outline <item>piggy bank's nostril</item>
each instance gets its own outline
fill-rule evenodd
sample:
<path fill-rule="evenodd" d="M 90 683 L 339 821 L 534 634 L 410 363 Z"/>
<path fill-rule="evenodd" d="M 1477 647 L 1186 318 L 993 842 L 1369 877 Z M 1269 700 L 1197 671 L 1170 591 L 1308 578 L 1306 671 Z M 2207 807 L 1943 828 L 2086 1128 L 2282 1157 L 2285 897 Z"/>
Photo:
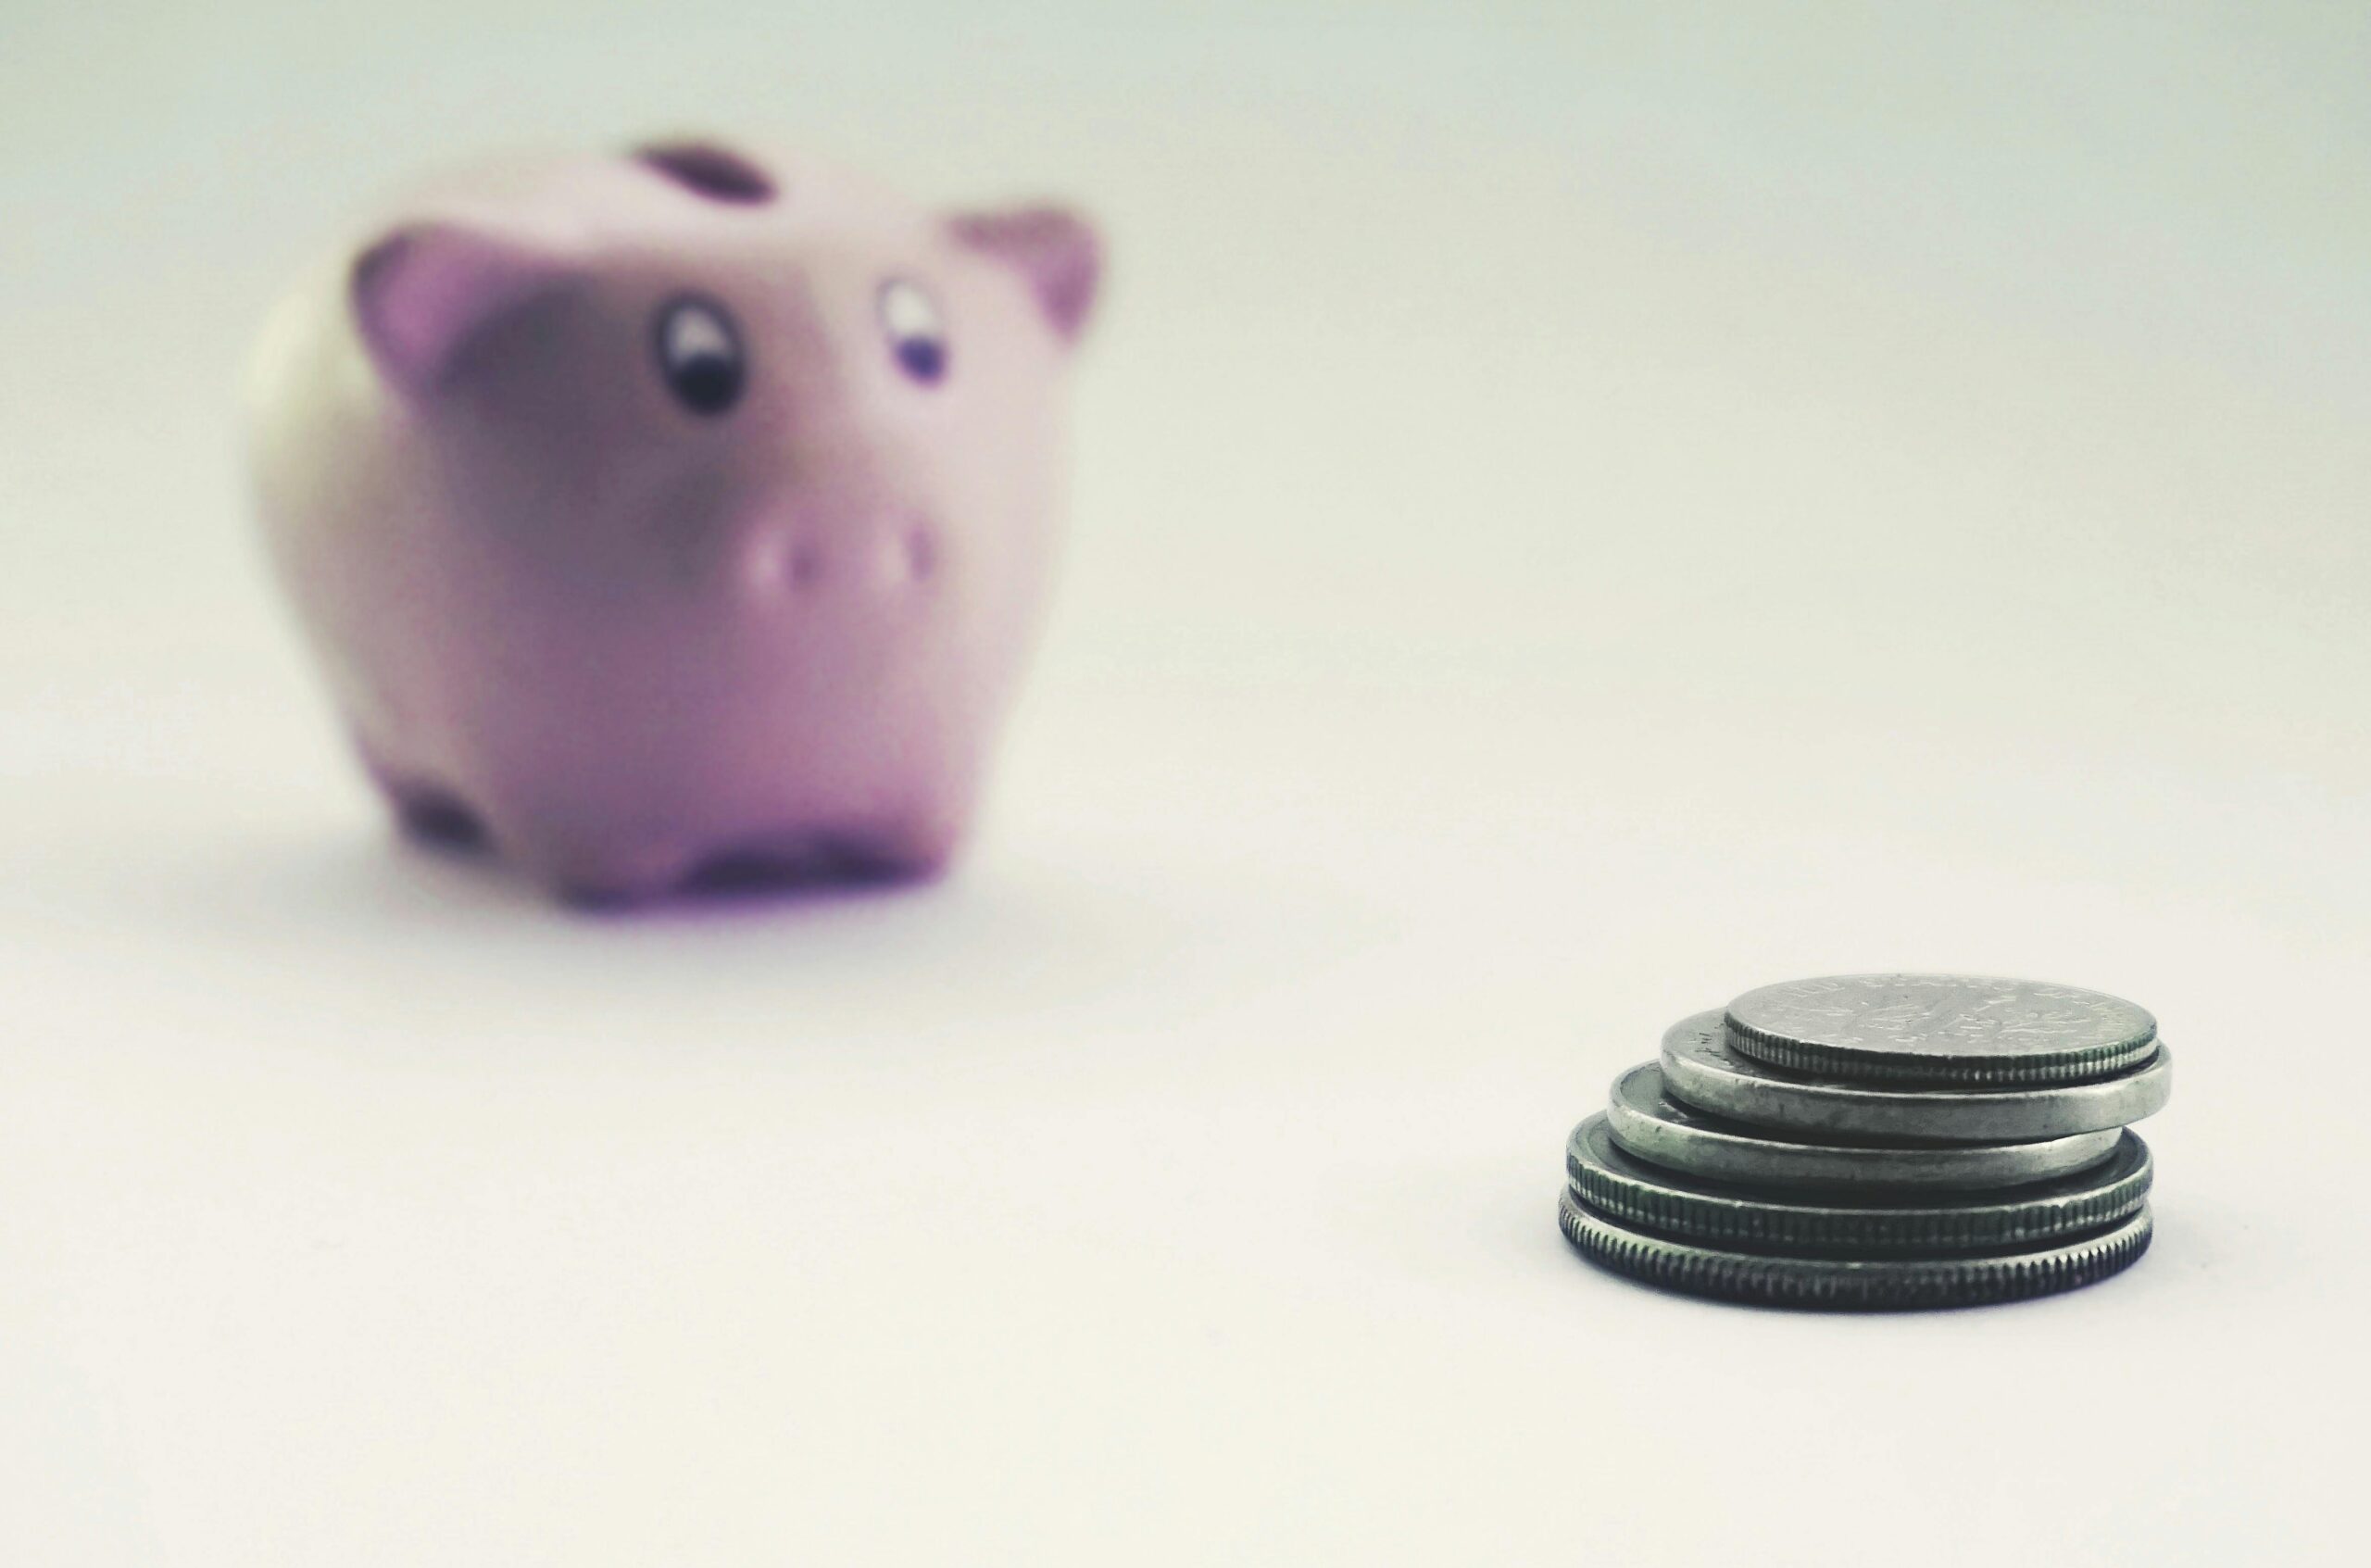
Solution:
<path fill-rule="evenodd" d="M 789 561 L 789 579 L 793 585 L 802 587 L 811 586 L 821 582 L 824 574 L 824 560 L 821 548 L 810 543 L 802 543 L 791 551 Z"/>
<path fill-rule="evenodd" d="M 917 523 L 907 526 L 884 529 L 866 552 L 868 583 L 878 590 L 893 591 L 926 583 L 936 569 L 936 543 L 927 526 Z"/>
<path fill-rule="evenodd" d="M 908 530 L 903 538 L 903 555 L 908 576 L 916 583 L 926 582 L 935 574 L 937 561 L 937 546 L 934 535 L 927 526 L 917 524 Z"/>
<path fill-rule="evenodd" d="M 755 596 L 770 596 L 797 582 L 802 548 L 785 533 L 770 530 L 747 540 L 739 552 L 737 575 L 742 588 Z"/>

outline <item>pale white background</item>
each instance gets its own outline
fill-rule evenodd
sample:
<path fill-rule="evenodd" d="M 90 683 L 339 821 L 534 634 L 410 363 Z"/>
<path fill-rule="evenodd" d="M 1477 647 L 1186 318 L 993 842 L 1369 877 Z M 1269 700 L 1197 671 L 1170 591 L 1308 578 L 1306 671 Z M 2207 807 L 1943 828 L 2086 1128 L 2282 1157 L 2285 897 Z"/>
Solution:
<path fill-rule="evenodd" d="M 171 1565 L 973 1563 L 2202 1563 L 2353 1562 L 2359 1547 L 2371 844 L 2371 33 L 2355 6 L 1585 8 L 1560 5 L 918 6 L 420 0 L 401 6 L 0 3 L 0 1563 Z M 227 391 L 253 324 L 288 272 L 371 192 L 483 144 L 617 142 L 672 127 L 744 128 L 837 152 L 940 199 L 1060 192 L 1105 220 L 1117 271 L 1080 383 L 1076 547 L 978 855 L 942 889 L 606 919 L 557 912 L 503 877 L 395 847 L 348 766 L 258 561 L 242 504 Z M 2154 1008 L 2182 1060 L 2159 1149 L 2158 1246 L 2135 1273 L 2070 1298 L 1978 1312 L 1854 1321 L 1665 1298 L 1585 1268 L 1553 1229 L 1562 1136 L 1670 1020 L 1770 978 L 1897 965 L 2011 972 L 2107 987 Z"/>

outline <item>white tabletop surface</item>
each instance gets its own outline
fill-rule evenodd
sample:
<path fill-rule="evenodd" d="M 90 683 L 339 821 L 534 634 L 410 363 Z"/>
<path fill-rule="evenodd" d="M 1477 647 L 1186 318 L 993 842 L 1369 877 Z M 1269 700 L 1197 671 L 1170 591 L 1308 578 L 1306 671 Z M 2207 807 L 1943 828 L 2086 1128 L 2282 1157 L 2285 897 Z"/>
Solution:
<path fill-rule="evenodd" d="M 2344 7 L 1736 9 L 1721 28 L 1525 6 L 940 8 L 475 4 L 83 6 L 16 0 L 0 39 L 0 1563 L 193 1565 L 965 1563 L 2289 1563 L 2359 1561 L 2371 930 L 2370 46 Z M 370 191 L 480 144 L 612 141 L 675 125 L 748 127 L 865 161 L 934 197 L 1064 192 L 1109 225 L 1114 280 L 1081 381 L 1073 544 L 1061 600 L 973 857 L 941 887 L 594 917 L 558 910 L 496 871 L 399 847 L 351 770 L 250 538 L 226 395 L 245 339 L 282 279 Z M 1672 1020 L 1773 978 L 1896 967 L 2033 975 L 2126 994 L 2157 1012 L 2181 1062 L 2156 1148 L 2158 1241 L 2134 1272 L 2070 1297 L 1979 1311 L 1863 1319 L 1758 1311 L 1663 1296 L 1587 1268 L 1553 1226 L 1562 1136 Z"/>

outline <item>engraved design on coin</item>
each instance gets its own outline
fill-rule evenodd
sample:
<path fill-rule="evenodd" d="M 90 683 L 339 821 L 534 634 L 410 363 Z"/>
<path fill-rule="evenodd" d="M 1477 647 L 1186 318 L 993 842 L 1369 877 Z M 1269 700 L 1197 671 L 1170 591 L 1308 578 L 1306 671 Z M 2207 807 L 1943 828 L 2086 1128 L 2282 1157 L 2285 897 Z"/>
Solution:
<path fill-rule="evenodd" d="M 2156 1022 L 2147 1011 L 2119 998 L 2076 987 L 1982 977 L 1877 974 L 1819 978 L 1763 987 L 1739 997 L 1725 1011 L 1734 1044 L 1744 1053 L 1780 1068 L 1875 1081 L 1960 1084 L 2064 1082 L 2106 1075 L 2139 1064 L 2154 1050 Z"/>

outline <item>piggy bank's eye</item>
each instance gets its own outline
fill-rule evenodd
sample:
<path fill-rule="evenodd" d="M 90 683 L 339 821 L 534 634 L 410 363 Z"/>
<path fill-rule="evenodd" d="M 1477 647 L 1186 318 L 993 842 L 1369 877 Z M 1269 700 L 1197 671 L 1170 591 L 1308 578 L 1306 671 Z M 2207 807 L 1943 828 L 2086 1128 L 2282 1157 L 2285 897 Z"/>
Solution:
<path fill-rule="evenodd" d="M 946 375 L 948 360 L 948 347 L 944 323 L 935 301 L 921 285 L 900 278 L 883 284 L 878 294 L 877 307 L 881 324 L 895 357 L 907 374 L 919 382 L 935 384 Z"/>
<path fill-rule="evenodd" d="M 741 397 L 746 377 L 746 358 L 733 320 L 717 303 L 687 296 L 663 307 L 657 317 L 656 344 L 660 371 L 676 398 L 693 412 L 705 416 L 719 416 L 731 408 Z"/>

